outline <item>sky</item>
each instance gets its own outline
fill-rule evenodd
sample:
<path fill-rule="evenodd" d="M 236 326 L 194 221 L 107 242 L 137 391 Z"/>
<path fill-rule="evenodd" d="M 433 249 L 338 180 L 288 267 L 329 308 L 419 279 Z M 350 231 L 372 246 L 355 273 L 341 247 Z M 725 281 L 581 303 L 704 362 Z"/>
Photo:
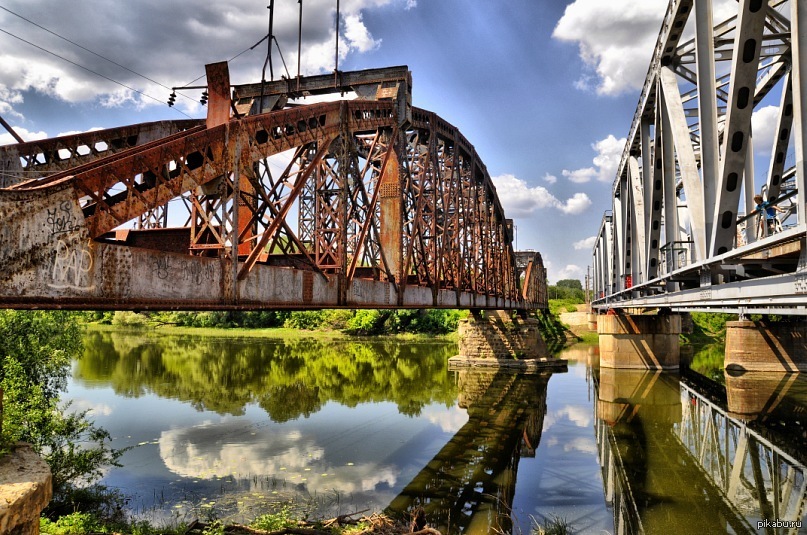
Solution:
<path fill-rule="evenodd" d="M 515 220 L 517 248 L 541 251 L 551 284 L 566 278 L 584 279 L 603 212 L 611 208 L 611 188 L 668 0 L 495 0 L 341 0 L 339 70 L 351 70 L 407 65 L 413 76 L 413 105 L 432 111 L 456 126 L 475 147 L 493 179 L 507 216 Z M 26 140 L 155 120 L 205 117 L 196 92 L 186 91 L 171 109 L 165 103 L 172 86 L 203 84 L 204 65 L 229 59 L 232 84 L 259 82 L 266 54 L 266 42 L 249 51 L 268 32 L 268 0 L 236 0 L 202 4 L 194 0 L 131 0 L 124 3 L 93 0 L 0 0 L 0 114 Z M 336 0 L 303 0 L 303 31 L 301 67 L 303 75 L 330 72 L 334 70 Z M 297 69 L 298 0 L 275 0 L 274 32 L 292 77 Z M 773 128 L 776 106 L 767 106 L 755 112 L 754 134 Z M 285 72 L 276 51 L 273 60 L 275 79 Z M 0 128 L 0 145 L 15 142 Z"/>

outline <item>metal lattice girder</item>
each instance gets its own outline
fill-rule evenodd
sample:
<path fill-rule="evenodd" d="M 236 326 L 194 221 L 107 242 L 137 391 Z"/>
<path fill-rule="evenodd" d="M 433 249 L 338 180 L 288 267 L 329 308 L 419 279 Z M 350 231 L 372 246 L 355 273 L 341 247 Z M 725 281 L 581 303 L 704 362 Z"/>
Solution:
<path fill-rule="evenodd" d="M 79 166 L 129 149 L 163 139 L 172 134 L 201 126 L 205 122 L 201 120 L 182 120 L 153 122 L 89 132 L 10 145 L 0 146 L 0 167 L 3 171 L 0 177 L 0 188 L 10 187 L 18 183 L 44 177 L 57 172 L 74 169 Z"/>

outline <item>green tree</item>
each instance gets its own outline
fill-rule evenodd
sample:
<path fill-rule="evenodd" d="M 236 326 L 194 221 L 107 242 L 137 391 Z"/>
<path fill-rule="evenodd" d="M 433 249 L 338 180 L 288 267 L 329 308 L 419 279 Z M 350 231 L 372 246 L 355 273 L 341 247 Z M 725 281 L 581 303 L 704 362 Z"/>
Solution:
<path fill-rule="evenodd" d="M 2 396 L 2 445 L 7 448 L 17 441 L 29 442 L 51 467 L 54 493 L 52 504 L 54 508 L 75 506 L 75 490 L 86 486 L 100 477 L 102 468 L 117 461 L 122 452 L 108 448 L 109 434 L 104 430 L 96 427 L 87 419 L 86 412 L 71 412 L 68 406 L 59 406 L 59 395 L 66 387 L 71 358 L 79 353 L 82 346 L 81 333 L 75 316 L 68 312 L 22 311 L 5 310 L 0 312 L 0 384 Z"/>
<path fill-rule="evenodd" d="M 556 284 L 556 286 L 579 290 L 583 290 L 582 284 L 579 279 L 565 279 L 559 280 Z"/>

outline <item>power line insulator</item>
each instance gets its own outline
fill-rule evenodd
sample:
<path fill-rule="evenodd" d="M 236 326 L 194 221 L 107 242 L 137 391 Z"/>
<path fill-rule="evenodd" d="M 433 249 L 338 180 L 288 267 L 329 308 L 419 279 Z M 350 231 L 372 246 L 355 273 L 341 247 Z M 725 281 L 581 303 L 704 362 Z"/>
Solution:
<path fill-rule="evenodd" d="M 200 102 L 202 105 L 206 105 L 208 100 L 208 93 L 207 91 L 203 91 L 202 96 L 201 94 Z"/>
<path fill-rule="evenodd" d="M 176 94 L 175 91 L 171 91 L 173 92 L 169 95 L 168 101 L 168 105 L 169 107 L 173 107 L 175 103 L 176 98 Z"/>

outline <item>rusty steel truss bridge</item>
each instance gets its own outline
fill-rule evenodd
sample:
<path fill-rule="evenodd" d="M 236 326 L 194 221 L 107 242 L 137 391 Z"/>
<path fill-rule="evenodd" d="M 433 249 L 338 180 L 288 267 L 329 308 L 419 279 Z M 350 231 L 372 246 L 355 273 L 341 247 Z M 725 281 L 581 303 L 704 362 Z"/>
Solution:
<path fill-rule="evenodd" d="M 604 215 L 593 251 L 594 308 L 670 308 L 674 310 L 720 310 L 745 313 L 807 314 L 807 221 L 804 154 L 807 135 L 807 6 L 802 0 L 738 0 L 736 16 L 715 23 L 717 0 L 671 0 L 661 29 L 613 186 L 613 209 Z M 763 139 L 764 131 L 752 132 L 752 113 L 778 110 L 771 139 Z M 766 177 L 755 178 L 754 147 L 772 144 Z M 766 222 L 768 210 L 777 218 Z M 763 204 L 753 197 L 761 193 Z"/>
<path fill-rule="evenodd" d="M 290 79 L 246 85 L 231 85 L 226 62 L 207 65 L 207 119 L 140 124 L 0 147 L 0 308 L 139 309 L 373 308 L 464 308 L 529 310 L 546 308 L 546 275 L 539 253 L 516 253 L 512 246 L 513 222 L 506 218 L 487 170 L 469 141 L 453 126 L 434 113 L 411 107 L 411 75 L 406 66 Z M 339 93 L 356 94 L 356 99 L 306 104 L 305 97 Z"/>

